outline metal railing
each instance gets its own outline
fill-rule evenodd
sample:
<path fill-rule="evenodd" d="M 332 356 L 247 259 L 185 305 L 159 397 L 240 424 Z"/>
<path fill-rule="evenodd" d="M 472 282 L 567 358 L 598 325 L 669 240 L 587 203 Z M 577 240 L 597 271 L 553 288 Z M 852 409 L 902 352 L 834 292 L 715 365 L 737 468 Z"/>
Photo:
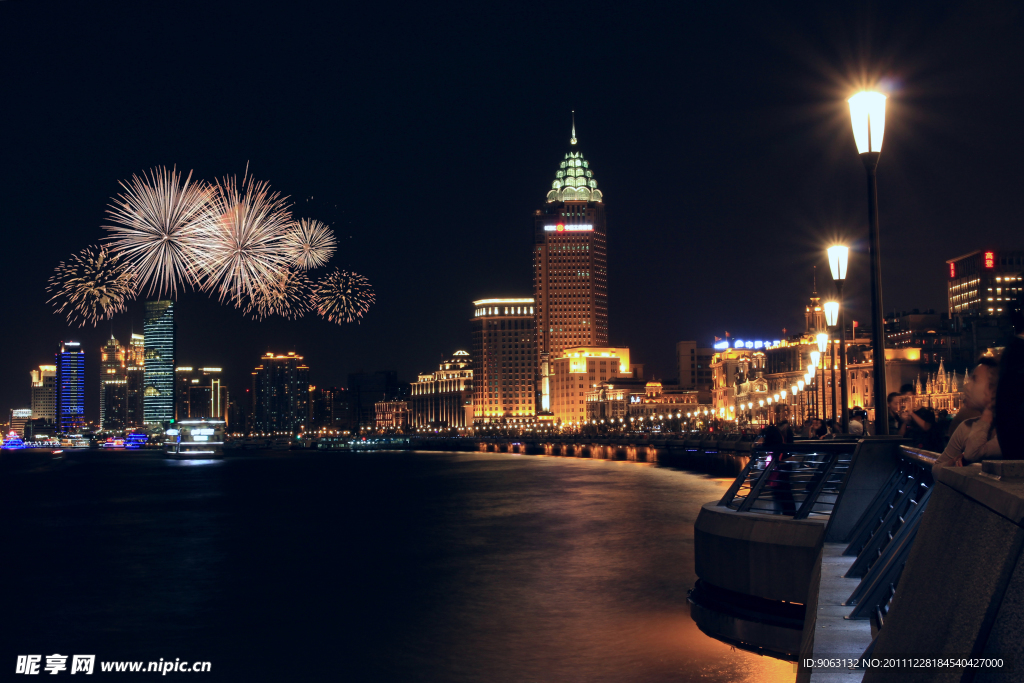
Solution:
<path fill-rule="evenodd" d="M 856 606 L 847 619 L 872 619 L 876 630 L 883 626 L 899 581 L 921 522 L 922 515 L 931 494 L 933 482 L 931 468 L 939 454 L 900 445 L 900 462 L 886 483 L 879 491 L 854 528 L 851 541 L 844 554 L 858 557 L 844 576 L 854 578 L 861 577 L 861 581 L 850 597 L 842 604 Z"/>
<path fill-rule="evenodd" d="M 726 492 L 718 504 L 740 512 L 751 512 L 791 516 L 795 519 L 804 519 L 811 515 L 830 515 L 849 469 L 856 442 L 807 441 L 786 445 L 781 453 L 774 453 L 755 447 L 749 462 Z"/>

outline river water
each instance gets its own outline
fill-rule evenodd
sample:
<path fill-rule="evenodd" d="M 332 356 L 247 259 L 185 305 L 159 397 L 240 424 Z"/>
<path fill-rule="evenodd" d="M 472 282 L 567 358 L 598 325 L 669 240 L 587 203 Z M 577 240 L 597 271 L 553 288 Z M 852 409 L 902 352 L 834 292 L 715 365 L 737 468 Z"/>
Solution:
<path fill-rule="evenodd" d="M 143 454 L 100 455 L 88 461 L 0 475 L 0 531 L 5 565 L 3 667 L 13 667 L 17 654 L 95 654 L 98 660 L 210 660 L 211 673 L 192 675 L 205 681 L 570 682 L 794 681 L 793 665 L 737 650 L 703 635 L 689 617 L 686 594 L 694 582 L 693 524 L 701 503 L 721 497 L 727 480 L 635 463 L 483 453 L 381 452 L 373 453 L 281 454 L 189 465 Z"/>

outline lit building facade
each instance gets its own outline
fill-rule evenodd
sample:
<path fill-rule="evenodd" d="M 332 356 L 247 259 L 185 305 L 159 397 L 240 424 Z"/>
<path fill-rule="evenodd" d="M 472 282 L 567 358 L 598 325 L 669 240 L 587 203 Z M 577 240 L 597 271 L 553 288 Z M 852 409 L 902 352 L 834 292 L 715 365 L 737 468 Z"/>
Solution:
<path fill-rule="evenodd" d="M 261 360 L 261 364 L 252 372 L 253 417 L 252 430 L 265 433 L 295 433 L 309 425 L 309 368 L 303 362 L 304 358 L 292 352 L 278 356 L 269 351 Z"/>
<path fill-rule="evenodd" d="M 697 390 L 701 395 L 703 402 L 710 402 L 713 383 L 711 364 L 715 352 L 713 348 L 699 348 L 696 341 L 679 341 L 676 346 L 678 383 L 681 388 Z"/>
<path fill-rule="evenodd" d="M 410 419 L 412 426 L 417 428 L 432 427 L 464 428 L 472 424 L 474 413 L 473 393 L 474 373 L 470 353 L 461 350 L 455 352 L 451 358 L 442 362 L 436 372 L 419 374 L 417 382 L 411 384 L 409 400 Z"/>
<path fill-rule="evenodd" d="M 25 426 L 27 422 L 33 419 L 32 409 L 25 408 L 21 409 L 13 409 L 10 411 L 9 430 L 16 432 L 20 438 L 25 438 L 26 434 Z"/>
<path fill-rule="evenodd" d="M 608 342 L 608 285 L 605 204 L 590 165 L 579 150 L 573 126 L 569 151 L 560 164 L 543 208 L 536 211 L 534 217 L 534 291 L 538 354 L 537 369 L 540 399 L 538 412 L 551 410 L 551 363 L 567 349 L 579 347 L 605 347 Z"/>
<path fill-rule="evenodd" d="M 144 342 L 145 354 L 144 377 L 144 422 L 148 425 L 157 425 L 174 420 L 174 375 L 176 331 L 174 317 L 174 302 L 166 300 L 145 302 L 144 325 Z"/>
<path fill-rule="evenodd" d="M 563 351 L 561 356 L 551 361 L 551 411 L 556 422 L 571 423 L 587 419 L 587 394 L 601 384 L 619 378 L 631 378 L 629 348 L 595 347 L 573 347 Z"/>
<path fill-rule="evenodd" d="M 379 431 L 401 431 L 410 426 L 410 410 L 408 401 L 382 401 L 375 404 L 375 411 L 376 429 Z"/>
<path fill-rule="evenodd" d="M 1022 292 L 1024 268 L 1024 250 L 979 250 L 947 261 L 947 291 L 950 318 L 970 316 L 1000 316 L 1008 314 L 1010 305 Z"/>
<path fill-rule="evenodd" d="M 126 350 L 113 335 L 101 349 L 101 356 L 99 386 L 100 408 L 100 426 L 106 430 L 106 394 L 105 385 L 111 381 L 124 384 L 126 369 Z M 118 416 L 115 421 L 121 424 L 119 428 L 123 430 L 124 414 Z"/>
<path fill-rule="evenodd" d="M 102 383 L 101 395 L 105 408 L 104 417 L 101 423 L 102 429 L 112 431 L 125 431 L 128 427 L 127 417 L 128 409 L 127 379 L 105 379 Z"/>
<path fill-rule="evenodd" d="M 56 354 L 55 399 L 57 418 L 57 431 L 61 433 L 77 433 L 82 431 L 85 425 L 85 355 L 79 342 L 68 341 L 61 343 Z"/>
<path fill-rule="evenodd" d="M 145 375 L 144 373 L 145 355 L 144 335 L 133 333 L 126 351 L 126 366 L 125 371 L 127 398 L 126 428 L 141 428 L 145 425 L 144 416 Z"/>
<path fill-rule="evenodd" d="M 31 407 L 33 419 L 44 419 L 50 422 L 56 422 L 56 365 L 40 365 L 38 370 L 31 370 Z"/>
<path fill-rule="evenodd" d="M 190 366 L 180 366 L 175 369 L 175 412 L 177 420 L 188 419 L 215 419 L 227 421 L 228 391 L 222 379 L 222 368 L 216 367 L 194 368 Z"/>
<path fill-rule="evenodd" d="M 499 420 L 531 418 L 536 414 L 539 397 L 537 382 L 537 342 L 534 300 L 530 298 L 497 298 L 474 301 L 474 315 L 471 321 L 472 348 L 473 406 L 472 422 L 483 423 Z"/>

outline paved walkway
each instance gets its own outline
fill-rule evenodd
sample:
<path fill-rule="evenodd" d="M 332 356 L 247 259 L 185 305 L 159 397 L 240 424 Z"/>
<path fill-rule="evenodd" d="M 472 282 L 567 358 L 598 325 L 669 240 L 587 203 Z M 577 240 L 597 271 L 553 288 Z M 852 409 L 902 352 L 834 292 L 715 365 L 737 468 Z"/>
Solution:
<path fill-rule="evenodd" d="M 871 642 L 871 628 L 869 620 L 849 620 L 844 618 L 853 608 L 841 604 L 859 584 L 860 579 L 842 577 L 857 557 L 841 555 L 847 544 L 825 543 L 823 552 L 813 648 L 814 658 L 858 658 Z M 846 672 L 826 671 L 811 673 L 811 683 L 860 683 L 864 673 L 863 668 Z"/>

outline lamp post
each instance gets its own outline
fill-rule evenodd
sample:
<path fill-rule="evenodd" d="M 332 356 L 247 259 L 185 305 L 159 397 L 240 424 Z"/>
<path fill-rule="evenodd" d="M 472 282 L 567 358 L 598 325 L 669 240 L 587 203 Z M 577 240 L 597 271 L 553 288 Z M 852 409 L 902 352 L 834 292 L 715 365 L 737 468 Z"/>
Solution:
<path fill-rule="evenodd" d="M 849 433 L 848 403 L 847 386 L 845 330 L 845 312 L 843 302 L 843 285 L 846 278 L 849 250 L 847 246 L 838 245 L 828 248 L 830 268 L 836 286 L 838 297 L 838 324 L 840 336 L 840 376 L 841 402 L 840 411 L 843 433 Z"/>
<path fill-rule="evenodd" d="M 836 362 L 835 342 L 830 342 L 831 355 L 832 393 L 832 414 L 833 420 L 838 419 L 837 409 Z M 836 325 L 839 310 L 839 306 L 838 302 L 832 301 L 828 301 L 824 305 L 827 328 L 834 329 Z"/>
<path fill-rule="evenodd" d="M 819 382 L 819 392 L 821 395 L 820 400 L 822 411 L 822 415 L 826 417 L 828 412 L 825 392 L 823 391 L 825 378 L 824 369 L 824 361 L 817 364 L 821 371 L 821 378 Z M 825 359 L 828 346 L 829 335 L 826 333 L 818 333 L 816 339 L 819 352 L 819 359 Z"/>
<path fill-rule="evenodd" d="M 875 416 L 875 435 L 888 435 L 888 418 L 886 412 L 885 356 L 882 301 L 882 289 L 878 218 L 876 172 L 884 133 L 886 97 L 880 93 L 863 91 L 848 99 L 856 144 L 867 173 L 870 264 L 873 381 Z"/>

